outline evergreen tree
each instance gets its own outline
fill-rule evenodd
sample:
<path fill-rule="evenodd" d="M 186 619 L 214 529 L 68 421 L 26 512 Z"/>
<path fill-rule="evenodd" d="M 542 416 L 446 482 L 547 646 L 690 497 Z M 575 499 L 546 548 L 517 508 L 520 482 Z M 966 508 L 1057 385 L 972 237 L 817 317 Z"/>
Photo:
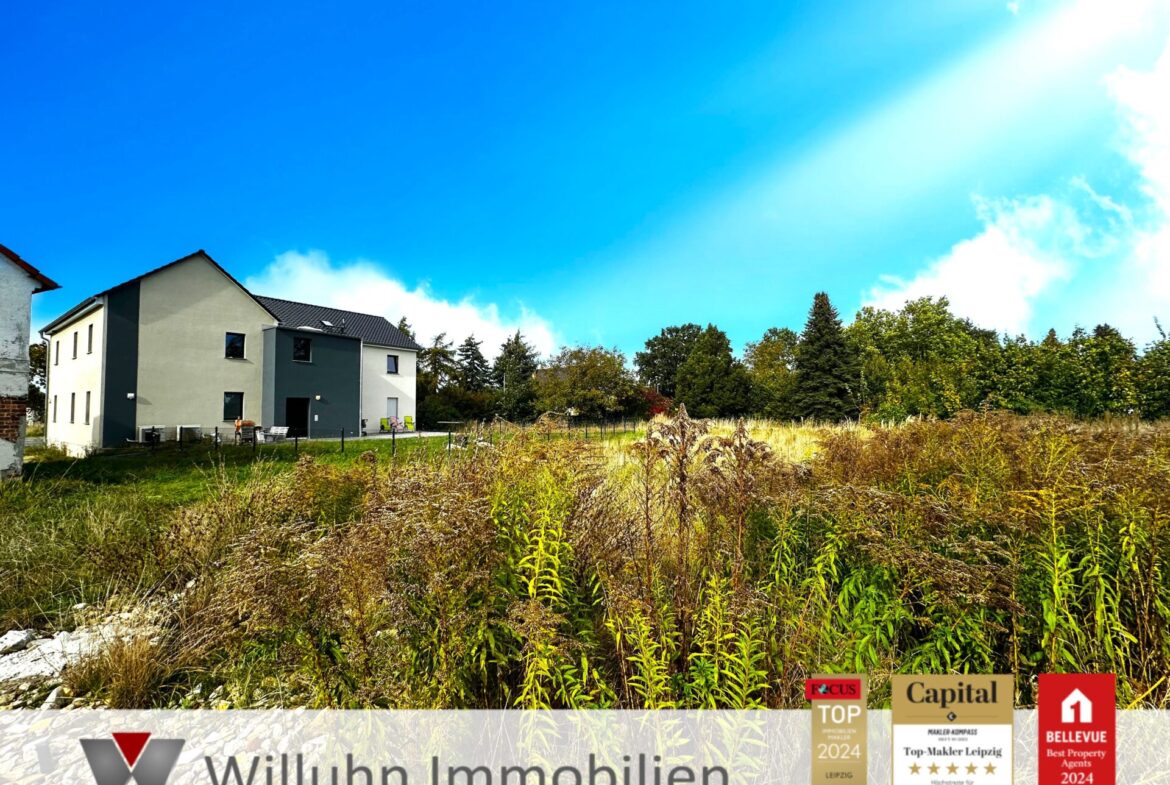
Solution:
<path fill-rule="evenodd" d="M 411 340 L 417 342 L 416 336 L 412 328 L 408 322 L 405 316 L 400 318 L 396 328 Z"/>
<path fill-rule="evenodd" d="M 820 292 L 816 296 L 795 354 L 796 380 L 794 395 L 794 409 L 799 416 L 825 421 L 835 421 L 856 415 L 857 363 L 854 355 L 846 341 L 841 322 L 826 293 Z"/>
<path fill-rule="evenodd" d="M 456 353 L 459 370 L 459 381 L 463 389 L 473 392 L 481 391 L 488 387 L 491 381 L 491 370 L 480 348 L 482 344 L 471 335 L 459 346 Z"/>
<path fill-rule="evenodd" d="M 458 380 L 459 368 L 451 342 L 446 339 L 446 333 L 441 333 L 433 339 L 432 345 L 424 349 L 418 354 L 419 376 L 428 376 L 435 389 L 440 389 Z"/>
<path fill-rule="evenodd" d="M 696 417 L 731 417 L 748 413 L 751 403 L 751 384 L 746 368 L 733 357 L 730 343 L 725 333 L 712 325 L 708 325 L 697 337 L 689 355 L 678 370 L 675 382 L 676 400 L 686 405 L 688 413 Z"/>
<path fill-rule="evenodd" d="M 510 420 L 526 420 L 535 415 L 533 378 L 538 367 L 538 361 L 535 349 L 524 340 L 518 330 L 514 335 L 505 341 L 492 366 L 492 377 L 498 389 L 496 396 L 496 411 L 500 416 Z"/>
<path fill-rule="evenodd" d="M 668 397 L 674 397 L 676 393 L 676 379 L 679 369 L 689 356 L 693 347 L 703 330 L 698 324 L 688 323 L 683 325 L 666 327 L 658 335 L 647 340 L 644 351 L 635 353 L 635 365 L 642 380 L 651 388 Z"/>

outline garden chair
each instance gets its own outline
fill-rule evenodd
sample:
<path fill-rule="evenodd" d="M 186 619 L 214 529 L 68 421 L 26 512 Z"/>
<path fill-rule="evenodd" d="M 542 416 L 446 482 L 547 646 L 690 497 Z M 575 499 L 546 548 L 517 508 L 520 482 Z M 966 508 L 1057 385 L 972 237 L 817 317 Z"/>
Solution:
<path fill-rule="evenodd" d="M 415 430 L 414 425 L 413 416 L 405 416 L 404 421 L 405 431 L 411 432 Z"/>

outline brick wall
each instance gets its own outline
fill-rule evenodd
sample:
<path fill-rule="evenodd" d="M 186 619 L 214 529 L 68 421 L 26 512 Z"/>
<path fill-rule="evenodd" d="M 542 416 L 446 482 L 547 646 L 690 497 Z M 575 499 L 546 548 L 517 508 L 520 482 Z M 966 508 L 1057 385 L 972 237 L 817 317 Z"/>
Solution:
<path fill-rule="evenodd" d="M 20 438 L 22 425 L 28 403 L 27 396 L 7 397 L 0 398 L 0 440 L 8 441 L 15 443 Z"/>

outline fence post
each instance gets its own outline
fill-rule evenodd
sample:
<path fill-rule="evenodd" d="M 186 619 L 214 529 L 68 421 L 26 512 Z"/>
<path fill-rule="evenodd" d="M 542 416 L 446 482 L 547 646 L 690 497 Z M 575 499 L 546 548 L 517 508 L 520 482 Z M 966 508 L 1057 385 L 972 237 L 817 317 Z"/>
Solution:
<path fill-rule="evenodd" d="M 392 458 L 396 456 L 396 428 L 392 427 L 391 429 L 392 451 Z"/>
<path fill-rule="evenodd" d="M 218 452 L 219 448 L 219 431 L 218 426 L 215 426 L 213 436 L 213 450 Z"/>
<path fill-rule="evenodd" d="M 294 436 L 294 456 L 297 456 L 299 453 L 299 433 Z"/>
<path fill-rule="evenodd" d="M 344 427 L 340 427 L 340 449 L 343 454 L 345 451 L 345 438 Z"/>
<path fill-rule="evenodd" d="M 253 456 L 255 459 L 256 453 L 257 455 L 258 437 L 257 432 L 255 428 L 253 428 L 252 435 Z"/>

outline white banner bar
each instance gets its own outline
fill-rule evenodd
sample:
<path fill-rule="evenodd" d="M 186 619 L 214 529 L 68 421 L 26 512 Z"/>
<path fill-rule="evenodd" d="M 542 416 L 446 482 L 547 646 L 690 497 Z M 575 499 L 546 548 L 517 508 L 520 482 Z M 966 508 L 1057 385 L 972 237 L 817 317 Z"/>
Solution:
<path fill-rule="evenodd" d="M 347 785 L 641 785 L 785 783 L 804 785 L 810 781 L 810 718 L 807 711 L 735 712 L 726 711 L 590 712 L 446 711 L 0 711 L 0 785 L 44 783 L 111 785 Z M 1118 721 L 1118 785 L 1144 785 L 1170 781 L 1170 711 L 1120 711 Z M 1036 783 L 1037 748 L 1035 711 L 1015 712 L 1015 783 Z M 890 783 L 890 712 L 873 710 L 869 714 L 869 783 Z"/>

